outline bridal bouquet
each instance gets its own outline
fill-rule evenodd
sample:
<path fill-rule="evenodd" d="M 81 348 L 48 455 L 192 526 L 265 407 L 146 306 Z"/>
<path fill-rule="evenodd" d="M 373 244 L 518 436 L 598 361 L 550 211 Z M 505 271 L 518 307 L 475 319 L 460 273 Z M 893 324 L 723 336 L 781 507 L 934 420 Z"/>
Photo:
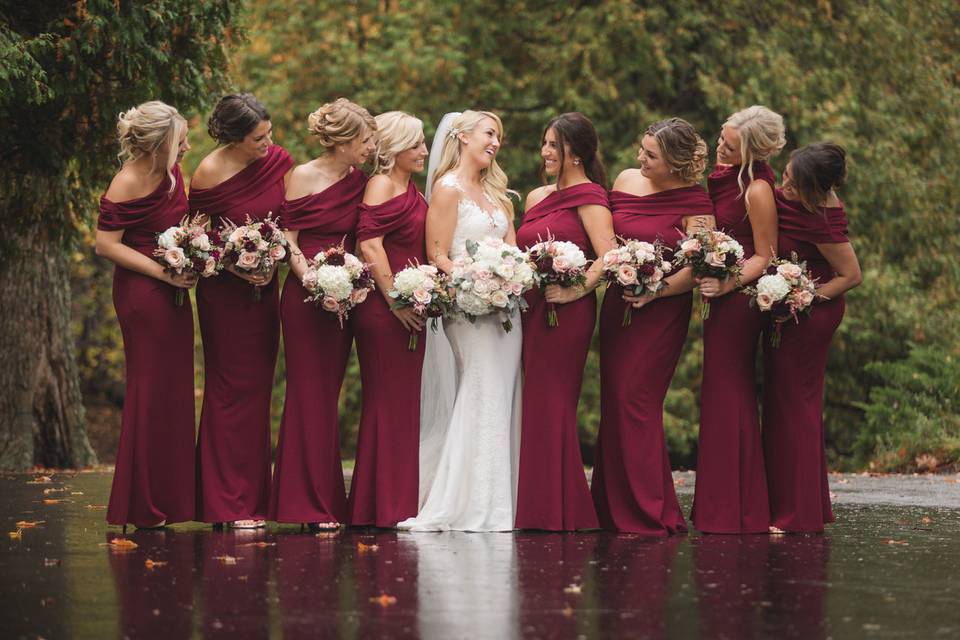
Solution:
<path fill-rule="evenodd" d="M 779 347 L 781 336 L 781 325 L 789 320 L 799 323 L 799 313 L 810 314 L 813 303 L 817 297 L 815 280 L 807 269 L 805 262 L 799 261 L 797 255 L 793 253 L 790 260 L 775 258 L 768 268 L 767 273 L 759 278 L 755 286 L 743 287 L 742 292 L 750 297 L 750 306 L 757 306 L 761 312 L 768 312 L 774 324 L 774 330 L 770 338 L 772 347 Z"/>
<path fill-rule="evenodd" d="M 741 244 L 722 231 L 706 229 L 700 229 L 690 234 L 683 234 L 675 254 L 676 266 L 690 266 L 696 278 L 714 278 L 725 280 L 731 276 L 738 279 L 744 262 L 744 252 Z M 709 305 L 705 302 L 701 308 L 701 318 L 705 320 L 709 317 Z"/>
<path fill-rule="evenodd" d="M 219 261 L 220 251 L 217 245 L 219 238 L 218 234 L 209 231 L 209 220 L 204 215 L 197 215 L 192 218 L 185 216 L 178 225 L 172 226 L 157 236 L 157 247 L 153 254 L 169 274 L 181 275 L 185 273 L 192 273 L 202 277 L 216 276 L 223 267 Z M 176 288 L 174 301 L 177 306 L 183 306 L 186 290 L 180 287 Z"/>
<path fill-rule="evenodd" d="M 226 219 L 220 234 L 225 240 L 222 253 L 223 265 L 232 265 L 237 269 L 250 274 L 268 274 L 275 266 L 288 258 L 288 243 L 275 219 L 269 214 L 263 221 L 254 222 L 248 215 L 244 225 L 239 226 Z M 253 286 L 253 300 L 259 301 L 261 296 L 260 286 Z"/>
<path fill-rule="evenodd" d="M 582 250 L 574 243 L 566 241 L 558 241 L 548 235 L 546 242 L 542 240 L 528 249 L 529 258 L 534 267 L 534 280 L 538 287 L 543 291 L 547 285 L 554 284 L 566 287 L 586 284 L 586 268 L 587 260 Z M 548 303 L 547 322 L 548 327 L 558 327 L 558 318 L 555 304 Z"/>
<path fill-rule="evenodd" d="M 534 269 L 527 254 L 515 247 L 495 238 L 487 238 L 479 242 L 466 240 L 467 255 L 455 260 L 450 285 L 455 291 L 455 300 L 458 310 L 472 323 L 479 317 L 494 312 L 500 313 L 503 318 L 502 326 L 508 333 L 513 327 L 510 317 L 516 310 L 526 310 L 528 306 L 522 295 L 534 286 Z"/>
<path fill-rule="evenodd" d="M 308 266 L 302 277 L 302 284 L 310 295 L 303 302 L 313 302 L 326 311 L 337 314 L 341 329 L 351 310 L 366 300 L 368 293 L 374 289 L 374 281 L 368 265 L 346 251 L 342 243 L 316 254 L 313 259 L 307 259 Z"/>
<path fill-rule="evenodd" d="M 447 277 L 432 265 L 411 265 L 395 274 L 393 287 L 387 294 L 396 301 L 391 308 L 411 307 L 416 314 L 424 318 L 431 318 L 432 327 L 436 330 L 437 320 L 452 310 L 453 304 L 447 289 Z M 418 342 L 418 333 L 411 332 L 407 348 L 412 351 L 416 350 Z"/>
<path fill-rule="evenodd" d="M 608 283 L 615 283 L 636 296 L 659 293 L 667 285 L 663 278 L 672 271 L 672 264 L 663 258 L 664 246 L 660 239 L 652 243 L 638 240 L 625 240 L 620 237 L 621 245 L 605 253 L 602 259 L 604 277 Z M 622 327 L 630 326 L 634 308 L 628 304 L 624 311 Z"/>

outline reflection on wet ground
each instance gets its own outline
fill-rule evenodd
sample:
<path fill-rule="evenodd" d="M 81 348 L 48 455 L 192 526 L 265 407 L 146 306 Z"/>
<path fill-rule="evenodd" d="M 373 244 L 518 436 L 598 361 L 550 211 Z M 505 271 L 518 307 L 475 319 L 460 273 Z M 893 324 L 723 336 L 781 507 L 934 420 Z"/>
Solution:
<path fill-rule="evenodd" d="M 125 536 L 103 522 L 110 473 L 55 474 L 48 483 L 28 484 L 36 475 L 0 476 L 0 517 L 8 532 L 0 546 L 0 628 L 4 638 L 268 638 L 734 638 L 960 637 L 960 593 L 955 576 L 960 562 L 960 509 L 839 502 L 836 523 L 824 536 L 683 536 L 660 540 L 601 533 L 442 534 L 363 530 L 308 535 L 291 526 L 256 532 L 217 532 L 196 523 L 157 531 L 134 531 Z M 681 497 L 688 509 L 690 476 Z"/>

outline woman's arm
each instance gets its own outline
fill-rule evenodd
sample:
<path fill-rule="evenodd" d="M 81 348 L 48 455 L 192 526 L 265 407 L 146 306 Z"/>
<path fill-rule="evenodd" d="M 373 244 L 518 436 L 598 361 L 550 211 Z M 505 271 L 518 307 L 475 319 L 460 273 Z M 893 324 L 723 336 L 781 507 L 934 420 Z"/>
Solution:
<path fill-rule="evenodd" d="M 578 208 L 578 214 L 587 234 L 594 252 L 598 257 L 586 272 L 586 281 L 583 286 L 569 287 L 562 287 L 558 285 L 548 285 L 545 290 L 544 295 L 546 301 L 555 304 L 564 304 L 577 300 L 596 288 L 602 279 L 603 255 L 608 251 L 616 247 L 616 240 L 612 222 L 612 216 L 610 211 L 607 207 L 600 205 L 583 205 Z"/>
<path fill-rule="evenodd" d="M 439 185 L 433 192 L 426 219 L 426 244 L 428 260 L 439 269 L 448 275 L 452 272 L 453 264 L 449 255 L 457 220 L 457 208 L 460 195 L 456 189 Z M 507 225 L 511 230 L 513 225 Z"/>
<path fill-rule="evenodd" d="M 289 250 L 290 254 L 289 263 L 291 273 L 301 282 L 305 271 L 308 265 L 307 261 L 308 257 L 304 255 L 298 244 L 299 230 L 284 230 L 284 234 L 289 244 Z"/>
<path fill-rule="evenodd" d="M 99 256 L 105 257 L 120 267 L 151 277 L 176 287 L 189 288 L 195 285 L 198 277 L 194 274 L 169 275 L 158 262 L 122 243 L 123 230 L 113 231 L 96 230 L 95 253 Z"/>
<path fill-rule="evenodd" d="M 745 261 L 739 278 L 728 278 L 722 281 L 715 278 L 702 278 L 699 283 L 701 292 L 706 298 L 719 297 L 727 294 L 741 286 L 751 283 L 764 274 L 777 248 L 777 217 L 773 191 L 768 182 L 761 180 L 754 180 L 747 189 L 745 196 L 749 196 L 749 203 L 747 209 L 753 235 L 755 254 Z"/>
<path fill-rule="evenodd" d="M 831 280 L 820 285 L 817 290 L 818 294 L 828 299 L 834 299 L 851 289 L 859 285 L 862 281 L 862 274 L 859 262 L 852 245 L 848 242 L 842 243 L 816 244 L 817 248 L 830 264 L 836 274 Z"/>

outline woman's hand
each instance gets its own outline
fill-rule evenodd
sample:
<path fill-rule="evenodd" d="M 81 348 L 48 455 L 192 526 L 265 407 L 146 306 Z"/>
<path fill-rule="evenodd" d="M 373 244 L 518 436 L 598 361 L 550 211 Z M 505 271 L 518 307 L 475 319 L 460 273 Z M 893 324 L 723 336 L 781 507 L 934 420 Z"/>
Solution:
<path fill-rule="evenodd" d="M 622 296 L 624 300 L 634 308 L 638 309 L 648 304 L 657 298 L 657 295 L 653 293 L 648 293 L 638 296 L 628 291 L 625 291 Z"/>
<path fill-rule="evenodd" d="M 577 285 L 570 287 L 563 287 L 552 283 L 545 288 L 544 295 L 546 302 L 553 304 L 566 304 L 577 300 L 586 295 L 586 289 L 581 285 Z"/>
<path fill-rule="evenodd" d="M 707 298 L 717 298 L 732 292 L 736 287 L 736 278 L 730 276 L 724 280 L 720 280 L 717 278 L 708 277 L 698 279 L 698 284 L 702 295 Z"/>
<path fill-rule="evenodd" d="M 169 274 L 165 272 L 165 282 L 177 288 L 188 289 L 193 287 L 197 284 L 199 277 L 196 273 L 191 272 L 187 272 L 180 274 Z"/>
<path fill-rule="evenodd" d="M 256 286 L 267 286 L 271 281 L 275 272 L 275 267 L 266 273 L 259 272 L 253 273 L 246 272 L 242 270 L 237 269 L 235 265 L 227 265 L 226 270 L 239 278 L 248 282 Z"/>
<path fill-rule="evenodd" d="M 410 307 L 392 309 L 392 312 L 397 318 L 408 332 L 414 333 L 422 331 L 425 321 L 423 317 L 418 314 Z"/>

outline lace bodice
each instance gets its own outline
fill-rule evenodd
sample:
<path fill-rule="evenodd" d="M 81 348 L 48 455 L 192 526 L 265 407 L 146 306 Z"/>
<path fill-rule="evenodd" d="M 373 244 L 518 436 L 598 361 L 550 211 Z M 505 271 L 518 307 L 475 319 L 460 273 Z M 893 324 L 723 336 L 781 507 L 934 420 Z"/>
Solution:
<path fill-rule="evenodd" d="M 492 215 L 473 199 L 468 197 L 465 190 L 454 173 L 448 173 L 439 180 L 441 185 L 453 188 L 460 192 L 462 196 L 458 202 L 457 222 L 450 248 L 450 258 L 455 260 L 466 253 L 465 245 L 467 240 L 473 240 L 477 241 L 490 237 L 502 239 L 506 236 L 509 222 L 505 213 L 493 200 L 484 194 L 489 209 L 493 211 Z"/>

